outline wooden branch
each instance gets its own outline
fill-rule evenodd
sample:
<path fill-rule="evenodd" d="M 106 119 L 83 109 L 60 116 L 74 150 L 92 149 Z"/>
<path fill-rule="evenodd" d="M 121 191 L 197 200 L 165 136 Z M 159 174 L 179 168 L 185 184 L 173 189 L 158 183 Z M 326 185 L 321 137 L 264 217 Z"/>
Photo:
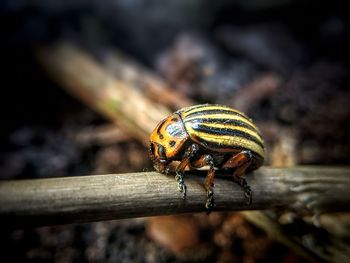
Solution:
<path fill-rule="evenodd" d="M 34 225 L 38 226 L 45 225 L 95 221 L 148 216 L 176 214 L 190 212 L 203 212 L 206 196 L 203 186 L 204 174 L 193 174 L 186 176 L 187 192 L 187 198 L 183 200 L 173 176 L 167 176 L 154 172 L 133 173 L 57 178 L 11 181 L 0 181 L 0 223 L 18 226 Z M 246 205 L 242 190 L 238 185 L 226 178 L 219 175 L 215 182 L 215 197 L 217 205 L 216 210 L 223 211 L 230 211 L 264 209 L 277 207 L 303 212 L 318 212 L 349 211 L 350 197 L 348 193 L 350 186 L 350 167 L 305 167 L 301 166 L 293 168 L 273 168 L 263 167 L 246 177 L 253 190 L 253 205 Z"/>
<path fill-rule="evenodd" d="M 119 126 L 125 131 L 136 139 L 148 146 L 149 135 L 159 121 L 171 113 L 162 103 L 158 103 L 154 101 L 154 96 L 174 107 L 182 107 L 191 104 L 191 101 L 183 97 L 170 89 L 158 78 L 147 71 L 136 65 L 120 55 L 109 59 L 104 66 L 100 64 L 90 55 L 70 43 L 62 43 L 49 47 L 42 48 L 37 51 L 38 57 L 48 74 L 70 93 L 79 99 L 97 112 Z M 118 59 L 121 63 L 116 67 Z M 146 94 L 150 94 L 151 98 Z"/>

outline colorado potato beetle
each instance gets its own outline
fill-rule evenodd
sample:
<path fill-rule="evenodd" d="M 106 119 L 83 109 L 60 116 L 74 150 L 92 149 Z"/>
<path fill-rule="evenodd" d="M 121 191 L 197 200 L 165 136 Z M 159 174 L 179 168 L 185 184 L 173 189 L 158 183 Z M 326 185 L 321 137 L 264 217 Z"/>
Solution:
<path fill-rule="evenodd" d="M 252 192 L 244 177 L 245 172 L 259 168 L 263 164 L 264 158 L 264 143 L 262 138 L 258 129 L 253 123 L 244 113 L 224 105 L 204 104 L 184 108 L 177 111 L 160 122 L 153 131 L 150 137 L 150 157 L 156 170 L 162 173 L 169 173 L 169 164 L 174 161 L 180 161 L 175 170 L 179 189 L 186 197 L 186 187 L 183 177 L 186 168 L 193 169 L 208 166 L 209 168 L 204 184 L 207 194 L 207 201 L 205 205 L 206 209 L 210 210 L 215 206 L 213 189 L 214 183 L 215 169 L 232 170 L 232 178 L 243 187 L 247 201 L 250 205 L 252 198 Z"/>

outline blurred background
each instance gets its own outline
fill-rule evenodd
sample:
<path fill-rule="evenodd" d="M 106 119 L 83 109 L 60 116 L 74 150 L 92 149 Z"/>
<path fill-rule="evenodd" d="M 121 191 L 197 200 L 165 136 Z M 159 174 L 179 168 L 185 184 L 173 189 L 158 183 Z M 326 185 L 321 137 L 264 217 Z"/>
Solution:
<path fill-rule="evenodd" d="M 242 0 L 232 1 L 167 0 L 43 1 L 3 0 L 0 4 L 0 35 L 1 95 L 0 180 L 146 171 L 153 169 L 148 157 L 147 138 L 155 124 L 169 113 L 183 106 L 205 102 L 225 104 L 243 111 L 256 121 L 267 144 L 267 165 L 283 167 L 301 164 L 330 165 L 345 165 L 350 163 L 350 143 L 349 136 L 350 106 L 349 73 L 350 15 L 343 1 Z M 306 262 L 324 260 L 342 262 L 349 253 L 350 216 L 337 214 L 337 221 L 332 217 L 320 217 L 321 227 L 289 214 L 270 211 L 263 215 L 278 223 L 286 236 L 301 243 L 311 256 L 307 257 L 289 246 L 277 241 L 241 213 L 215 213 L 147 218 L 13 230 L 0 225 L 0 262 L 38 262 Z"/>

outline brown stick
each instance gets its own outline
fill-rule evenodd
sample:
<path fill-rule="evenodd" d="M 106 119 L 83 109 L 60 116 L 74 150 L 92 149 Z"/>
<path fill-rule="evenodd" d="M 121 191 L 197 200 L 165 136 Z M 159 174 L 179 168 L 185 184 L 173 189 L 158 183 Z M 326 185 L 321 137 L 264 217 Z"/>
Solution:
<path fill-rule="evenodd" d="M 135 85 L 135 80 L 127 82 L 123 78 L 117 79 L 112 73 L 107 71 L 90 56 L 72 45 L 67 43 L 54 46 L 47 48 L 42 48 L 38 50 L 38 56 L 40 61 L 51 76 L 73 95 L 76 96 L 90 107 L 110 119 L 113 123 L 117 123 L 123 129 L 146 145 L 148 144 L 148 136 L 159 121 L 170 114 L 170 111 L 162 105 L 156 103 L 144 95 Z"/>
<path fill-rule="evenodd" d="M 94 221 L 149 216 L 176 214 L 188 212 L 203 212 L 206 198 L 203 182 L 205 175 L 186 175 L 185 180 L 188 189 L 187 198 L 183 200 L 182 195 L 177 189 L 177 184 L 172 176 L 167 176 L 154 172 L 145 172 L 141 173 L 118 174 L 87 176 L 0 182 L 0 220 L 2 224 L 22 226 L 31 225 L 45 225 Z M 253 191 L 253 201 L 252 205 L 246 205 L 242 189 L 228 178 L 218 177 L 215 182 L 215 190 L 216 210 L 227 211 L 266 209 L 276 207 L 304 212 L 316 212 L 349 211 L 350 197 L 348 190 L 350 186 L 350 167 L 300 167 L 292 168 L 272 168 L 264 167 L 247 176 L 247 180 Z"/>

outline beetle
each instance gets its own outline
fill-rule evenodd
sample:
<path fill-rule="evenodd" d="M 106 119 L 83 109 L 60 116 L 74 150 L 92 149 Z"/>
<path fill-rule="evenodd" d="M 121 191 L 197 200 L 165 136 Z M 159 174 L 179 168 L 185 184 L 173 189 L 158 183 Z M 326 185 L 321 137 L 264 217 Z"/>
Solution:
<path fill-rule="evenodd" d="M 184 180 L 184 172 L 186 168 L 195 169 L 208 165 L 209 169 L 204 184 L 207 194 L 206 209 L 210 211 L 215 206 L 214 195 L 214 178 L 216 169 L 225 170 L 232 170 L 232 177 L 244 190 L 245 197 L 248 204 L 251 204 L 252 198 L 252 192 L 244 177 L 245 173 L 258 168 L 263 164 L 265 153 L 264 146 L 264 142 L 258 129 L 251 120 L 243 113 L 228 106 L 213 104 L 201 104 L 180 109 L 164 119 L 157 125 L 151 134 L 150 139 L 150 146 L 149 153 L 155 169 L 160 172 L 167 174 L 170 170 L 170 164 L 174 161 L 179 161 L 175 171 L 179 189 L 185 199 L 186 193 L 186 186 Z"/>

